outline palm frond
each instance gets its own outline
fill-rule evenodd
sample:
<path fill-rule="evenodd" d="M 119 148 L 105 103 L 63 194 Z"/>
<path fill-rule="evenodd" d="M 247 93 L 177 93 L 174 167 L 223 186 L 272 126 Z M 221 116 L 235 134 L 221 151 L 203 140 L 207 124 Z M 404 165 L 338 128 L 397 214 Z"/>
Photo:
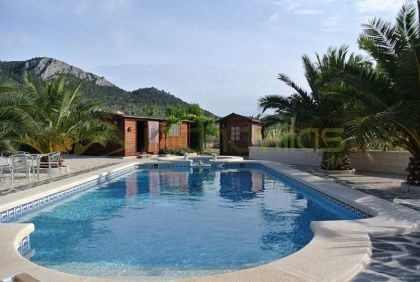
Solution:
<path fill-rule="evenodd" d="M 262 108 L 262 112 L 264 113 L 265 111 L 269 109 L 273 109 L 279 111 L 283 111 L 289 108 L 290 108 L 290 103 L 289 99 L 278 95 L 268 95 L 259 99 L 259 107 Z"/>
<path fill-rule="evenodd" d="M 395 74 L 397 70 L 396 68 L 397 54 L 400 48 L 399 44 L 398 37 L 395 32 L 395 27 L 393 27 L 391 23 L 380 19 L 374 19 L 365 24 L 362 25 L 364 29 L 364 34 L 360 35 L 358 41 L 360 48 L 368 52 L 379 64 L 383 68 L 392 75 L 396 75 Z"/>
<path fill-rule="evenodd" d="M 309 94 L 303 89 L 300 87 L 285 74 L 281 73 L 278 75 L 278 79 L 282 81 L 292 88 L 303 98 L 307 100 L 311 99 L 310 98 Z"/>
<path fill-rule="evenodd" d="M 399 41 L 407 42 L 413 46 L 414 46 L 418 43 L 419 35 L 419 24 L 417 21 L 417 15 L 416 6 L 413 2 L 408 2 L 404 5 L 403 5 L 397 17 L 396 31 L 399 36 Z M 418 0 L 417 5 L 420 5 Z"/>

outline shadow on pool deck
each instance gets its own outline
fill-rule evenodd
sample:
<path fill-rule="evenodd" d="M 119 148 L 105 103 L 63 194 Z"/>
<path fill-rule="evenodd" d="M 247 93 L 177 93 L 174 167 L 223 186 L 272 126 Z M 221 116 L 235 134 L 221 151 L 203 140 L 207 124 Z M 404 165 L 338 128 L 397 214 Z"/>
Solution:
<path fill-rule="evenodd" d="M 63 175 L 51 178 L 44 179 L 39 181 L 33 182 L 27 184 L 15 186 L 11 186 L 4 188 L 0 191 L 0 196 L 2 196 L 33 188 L 38 186 L 61 180 L 67 178 L 75 176 L 84 174 L 88 172 L 100 169 L 114 165 L 116 164 L 114 163 L 108 163 L 110 164 L 105 164 L 87 169 L 71 173 L 63 174 Z"/>
<path fill-rule="evenodd" d="M 378 281 L 420 281 L 420 231 L 408 234 L 402 235 L 371 237 L 372 245 L 372 260 L 365 270 L 358 274 L 353 280 L 357 282 Z M 405 175 L 397 175 L 365 172 L 353 174 L 336 174 L 321 172 L 317 168 L 305 166 L 294 166 L 295 168 L 350 187 L 371 195 L 420 211 L 420 195 L 402 192 L 399 185 L 404 181 Z"/>
<path fill-rule="evenodd" d="M 365 172 L 358 172 L 355 174 L 342 174 L 326 173 L 315 167 L 309 166 L 291 166 L 297 169 L 304 171 L 331 181 L 356 189 L 360 191 L 389 201 L 394 202 L 413 209 L 420 211 L 420 194 L 415 194 L 404 192 L 402 192 L 400 188 L 401 182 L 405 181 L 405 175 L 392 174 Z"/>
<path fill-rule="evenodd" d="M 372 244 L 373 250 L 371 262 L 366 269 L 356 276 L 353 281 L 359 282 L 376 281 L 420 281 L 420 232 L 416 232 L 405 235 L 395 236 L 383 236 L 372 238 Z"/>

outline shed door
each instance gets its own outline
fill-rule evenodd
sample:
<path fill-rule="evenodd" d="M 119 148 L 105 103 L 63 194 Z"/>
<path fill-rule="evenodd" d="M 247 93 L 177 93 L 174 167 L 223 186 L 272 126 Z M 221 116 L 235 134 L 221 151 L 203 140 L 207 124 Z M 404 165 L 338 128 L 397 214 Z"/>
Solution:
<path fill-rule="evenodd" d="M 227 148 L 228 154 L 235 155 L 240 154 L 241 150 L 241 130 L 240 126 L 230 126 L 229 131 L 228 139 L 227 144 Z"/>
<path fill-rule="evenodd" d="M 159 122 L 157 121 L 149 121 L 147 122 L 148 134 L 148 152 L 157 153 L 159 150 Z"/>

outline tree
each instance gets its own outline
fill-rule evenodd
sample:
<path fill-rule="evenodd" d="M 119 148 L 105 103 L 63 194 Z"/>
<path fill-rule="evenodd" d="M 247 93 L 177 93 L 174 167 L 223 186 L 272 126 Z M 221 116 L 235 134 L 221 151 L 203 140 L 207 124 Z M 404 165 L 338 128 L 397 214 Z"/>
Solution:
<path fill-rule="evenodd" d="M 340 48 L 330 48 L 325 55 L 321 56 L 317 54 L 315 62 L 312 62 L 306 54 L 302 59 L 305 72 L 305 76 L 310 88 L 310 92 L 305 90 L 294 82 L 286 75 L 281 73 L 278 78 L 296 91 L 290 97 L 284 97 L 276 95 L 270 95 L 263 97 L 259 100 L 259 105 L 264 113 L 268 109 L 273 109 L 275 113 L 262 118 L 270 125 L 280 122 L 284 122 L 293 125 L 295 132 L 294 136 L 298 136 L 297 145 L 302 147 L 307 147 L 311 146 L 315 149 L 320 149 L 324 151 L 322 167 L 326 169 L 347 169 L 351 167 L 349 160 L 348 153 L 352 146 L 351 139 L 346 139 L 344 127 L 347 121 L 344 116 L 344 112 L 346 103 L 330 95 L 331 89 L 336 89 L 344 86 L 339 83 L 341 82 L 330 79 L 340 70 L 344 70 L 348 65 L 367 65 L 362 58 L 353 54 L 348 55 L 348 48 L 344 46 Z"/>
<path fill-rule="evenodd" d="M 216 127 L 214 119 L 209 117 L 205 115 L 204 111 L 198 104 L 194 103 L 188 108 L 186 117 L 190 120 L 194 121 L 195 125 L 194 126 L 194 131 L 192 135 L 192 139 L 195 139 L 194 149 L 195 149 L 201 152 L 206 148 L 207 139 L 209 136 L 213 136 L 217 134 L 218 128 Z"/>
<path fill-rule="evenodd" d="M 359 47 L 368 52 L 378 66 L 374 69 L 369 69 L 353 66 L 347 69 L 342 75 L 343 79 L 352 85 L 355 90 L 346 95 L 354 100 L 358 110 L 349 126 L 353 136 L 361 143 L 373 137 L 379 137 L 387 140 L 391 140 L 394 144 L 404 148 L 412 154 L 408 168 L 409 174 L 406 182 L 413 185 L 420 185 L 420 117 L 419 113 L 420 105 L 420 24 L 419 19 L 420 13 L 420 0 L 407 2 L 403 5 L 397 17 L 395 24 L 379 19 L 374 19 L 363 25 L 364 29 L 358 40 Z"/>
<path fill-rule="evenodd" d="M 159 109 L 154 105 L 147 105 L 143 107 L 140 113 L 148 116 L 159 116 L 161 113 Z"/>
<path fill-rule="evenodd" d="M 31 130 L 32 126 L 29 115 L 23 110 L 26 101 L 22 95 L 14 87 L 0 86 L 0 153 L 15 151 L 17 143 L 15 142 L 19 136 Z"/>
<path fill-rule="evenodd" d="M 96 111 L 97 105 L 96 103 L 83 99 L 79 93 L 81 84 L 74 85 L 69 83 L 62 77 L 52 82 L 41 82 L 25 77 L 24 99 L 26 99 L 26 104 L 20 107 L 26 114 L 31 124 L 31 129 L 20 135 L 19 142 L 31 147 L 41 153 L 46 153 L 55 151 L 66 152 L 70 151 L 74 148 L 80 153 L 93 143 L 97 143 L 105 145 L 106 141 L 115 136 L 117 131 L 114 125 L 105 121 L 104 117 L 104 113 Z"/>
<path fill-rule="evenodd" d="M 186 117 L 186 112 L 180 107 L 177 106 L 173 107 L 168 107 L 166 110 L 166 114 L 167 118 L 163 127 L 165 139 L 165 151 L 167 148 L 167 137 L 172 127 L 173 126 L 181 123 Z"/>
<path fill-rule="evenodd" d="M 206 118 L 203 122 L 203 133 L 204 145 L 204 149 L 207 149 L 207 145 L 208 141 L 211 136 L 218 136 L 219 130 L 218 126 L 216 126 L 216 123 L 214 119 L 212 118 Z"/>

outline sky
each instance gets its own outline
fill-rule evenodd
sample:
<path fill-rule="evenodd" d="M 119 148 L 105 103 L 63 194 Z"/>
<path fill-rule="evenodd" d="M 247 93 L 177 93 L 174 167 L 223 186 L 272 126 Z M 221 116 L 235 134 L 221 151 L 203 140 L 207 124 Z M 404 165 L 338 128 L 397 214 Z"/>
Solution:
<path fill-rule="evenodd" d="M 129 90 L 152 86 L 166 91 L 190 103 L 195 103 L 221 117 L 234 112 L 244 115 L 255 115 L 259 113 L 258 98 L 272 94 L 289 96 L 293 91 L 277 79 L 278 73 L 285 73 L 300 85 L 307 89 L 301 61 L 302 55 L 307 54 L 314 59 L 315 53 L 324 54 L 330 46 L 337 47 L 348 44 L 350 51 L 361 53 L 357 46 L 357 39 L 362 30 L 362 24 L 375 17 L 394 21 L 403 0 L 154 0 L 0 0 L 0 61 L 26 60 L 35 57 L 52 57 L 104 77 L 121 88 Z"/>

